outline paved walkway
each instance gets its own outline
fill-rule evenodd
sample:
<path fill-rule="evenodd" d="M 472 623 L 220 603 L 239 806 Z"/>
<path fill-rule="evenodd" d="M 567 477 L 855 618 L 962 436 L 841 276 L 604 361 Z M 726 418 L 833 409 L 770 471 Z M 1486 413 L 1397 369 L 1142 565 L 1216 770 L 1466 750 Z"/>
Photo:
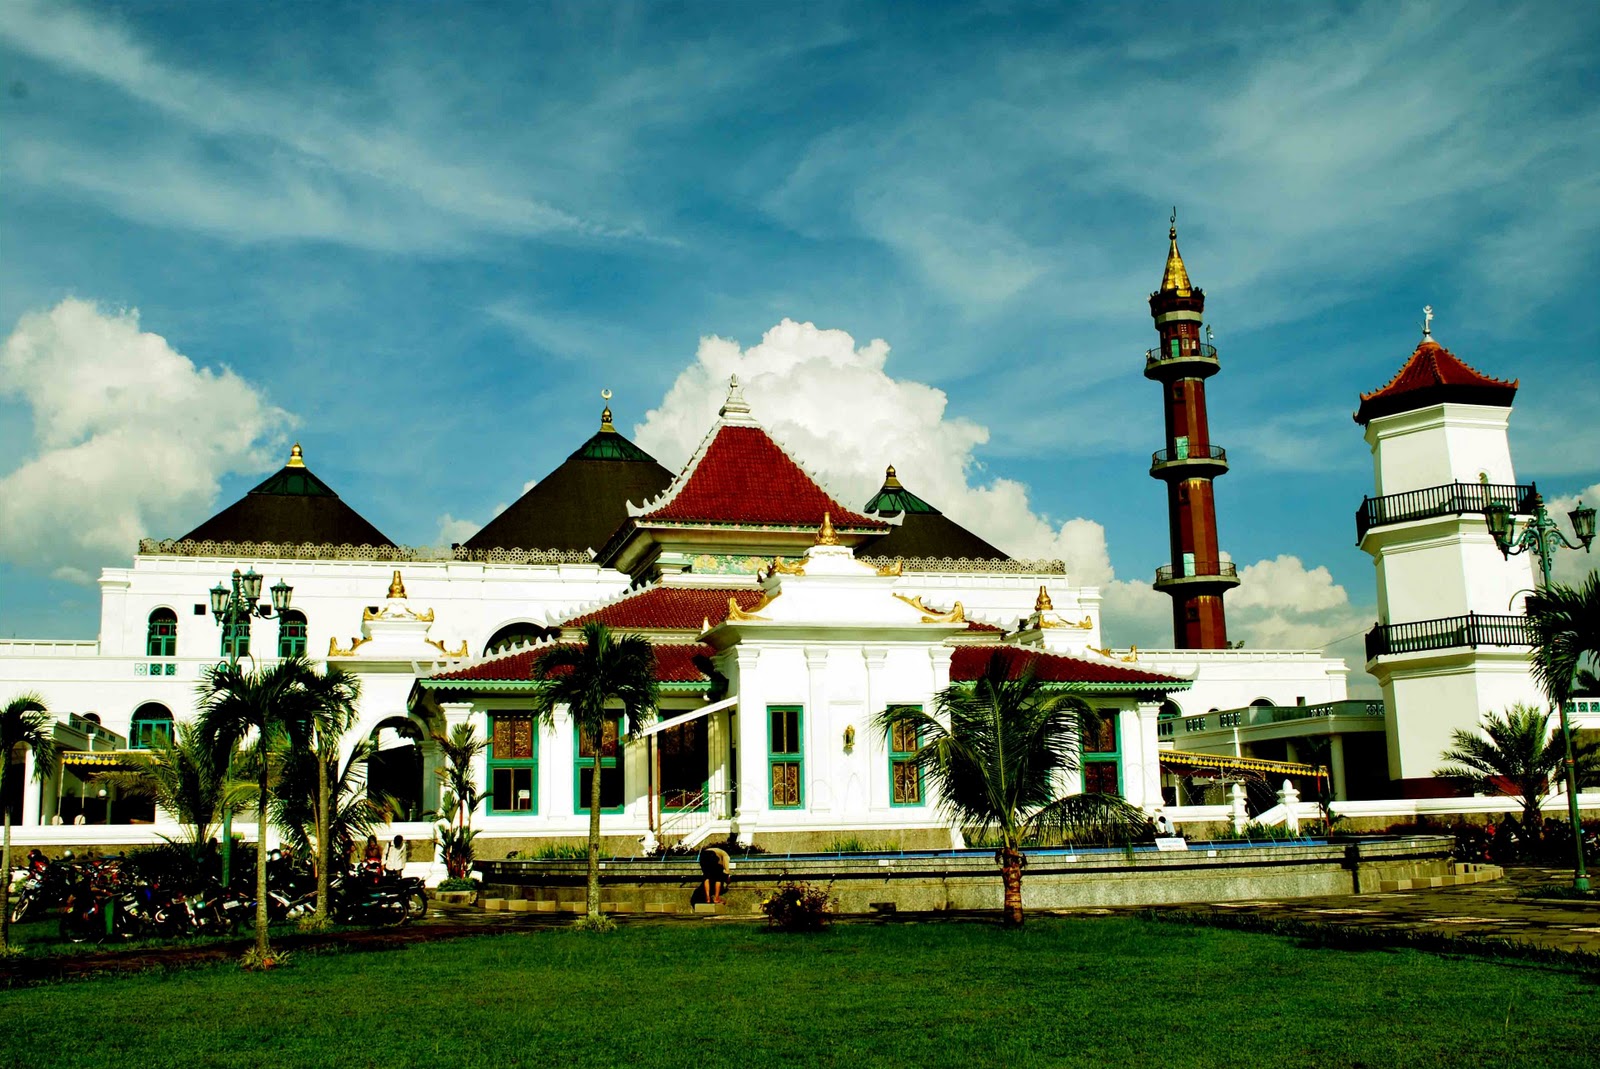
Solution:
<path fill-rule="evenodd" d="M 1319 898 L 1208 903 L 1153 907 L 1158 910 L 1261 915 L 1314 924 L 1333 924 L 1375 929 L 1410 930 L 1511 940 L 1559 950 L 1583 950 L 1600 955 L 1600 900 L 1585 902 L 1525 897 L 1532 888 L 1551 885 L 1571 886 L 1571 869 L 1520 868 L 1508 870 L 1504 879 L 1466 886 Z M 1052 911 L 1069 915 L 1123 913 L 1132 911 L 1083 909 Z"/>

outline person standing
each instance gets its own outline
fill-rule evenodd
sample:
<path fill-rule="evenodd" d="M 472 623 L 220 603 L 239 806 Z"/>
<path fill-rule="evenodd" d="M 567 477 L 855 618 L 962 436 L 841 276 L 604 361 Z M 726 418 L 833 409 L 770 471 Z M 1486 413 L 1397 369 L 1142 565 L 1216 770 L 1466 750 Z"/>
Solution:
<path fill-rule="evenodd" d="M 386 875 L 398 878 L 403 874 L 407 859 L 407 848 L 402 835 L 396 834 L 391 842 L 386 845 L 383 852 L 383 868 Z"/>

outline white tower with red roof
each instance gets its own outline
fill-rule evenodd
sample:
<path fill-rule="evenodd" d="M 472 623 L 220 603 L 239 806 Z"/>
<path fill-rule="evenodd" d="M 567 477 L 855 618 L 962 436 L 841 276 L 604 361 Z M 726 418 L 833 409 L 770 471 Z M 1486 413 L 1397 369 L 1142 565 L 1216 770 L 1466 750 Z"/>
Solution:
<path fill-rule="evenodd" d="M 1518 516 L 1530 513 L 1535 487 L 1516 480 L 1506 434 L 1517 382 L 1491 378 L 1466 365 L 1431 337 L 1431 309 L 1425 309 L 1423 338 L 1403 368 L 1382 388 L 1363 395 L 1354 421 L 1362 425 L 1374 460 L 1376 495 L 1365 499 L 1356 517 L 1359 545 L 1375 559 L 1380 620 L 1367 637 L 1367 668 L 1382 685 L 1386 705 L 1389 775 L 1407 797 L 1446 793 L 1450 785 L 1432 777 L 1454 729 L 1475 729 L 1485 711 L 1500 711 L 1517 702 L 1539 703 L 1539 694 L 1530 677 L 1521 599 L 1535 585 L 1528 556 L 1503 557 L 1487 528 L 1483 511 L 1491 504 L 1505 504 Z"/>

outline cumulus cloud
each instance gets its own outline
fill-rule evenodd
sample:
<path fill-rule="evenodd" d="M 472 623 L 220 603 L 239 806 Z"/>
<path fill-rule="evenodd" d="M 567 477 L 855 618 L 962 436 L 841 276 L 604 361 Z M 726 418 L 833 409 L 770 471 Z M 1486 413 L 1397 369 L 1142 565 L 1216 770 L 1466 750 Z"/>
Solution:
<path fill-rule="evenodd" d="M 989 440 L 989 429 L 969 419 L 947 414 L 948 395 L 928 384 L 892 377 L 884 370 L 891 347 L 879 338 L 859 346 L 849 333 L 784 319 L 747 350 L 734 341 L 713 336 L 702 338 L 695 362 L 679 374 L 660 407 L 650 411 L 635 432 L 640 445 L 670 467 L 686 461 L 716 418 L 730 376 L 737 374 L 755 416 L 846 505 L 859 509 L 881 485 L 885 464 L 893 464 L 905 486 L 1012 556 L 1067 560 L 1075 582 L 1098 583 L 1112 577 L 1101 526 L 1080 518 L 1057 525 L 1032 511 L 1026 486 L 1014 480 L 986 476 L 973 451 Z"/>
<path fill-rule="evenodd" d="M 1555 582 L 1574 585 L 1585 580 L 1590 573 L 1600 567 L 1600 560 L 1593 549 L 1588 553 L 1560 548 L 1552 561 L 1552 578 Z M 1547 501 L 1548 511 L 1561 527 L 1563 535 L 1572 541 L 1576 541 L 1568 516 L 1581 503 L 1589 507 L 1600 508 L 1600 482 L 1571 495 L 1554 498 Z"/>
<path fill-rule="evenodd" d="M 1033 511 L 1026 486 L 1014 480 L 987 476 L 974 451 L 989 440 L 989 429 L 969 419 L 948 414 L 948 396 L 929 385 L 890 376 L 885 369 L 890 346 L 880 339 L 859 346 L 849 333 L 785 319 L 749 348 L 719 337 L 703 337 L 694 363 L 681 372 L 660 406 L 650 411 L 635 432 L 640 445 L 671 467 L 685 463 L 715 420 L 730 376 L 737 374 L 756 418 L 845 504 L 859 508 L 881 484 L 884 463 L 893 463 L 906 487 L 1013 556 L 1064 560 L 1071 583 L 1102 587 L 1106 634 L 1116 645 L 1170 646 L 1172 602 L 1144 580 L 1117 580 L 1102 524 L 1082 516 L 1058 523 Z M 1285 555 L 1242 568 L 1241 585 L 1228 600 L 1230 632 L 1251 647 L 1321 649 L 1365 631 L 1376 617 L 1371 607 L 1356 608 L 1325 566 L 1308 567 L 1297 557 Z M 1353 648 L 1352 684 L 1362 672 L 1359 649 Z"/>
<path fill-rule="evenodd" d="M 439 546 L 448 546 L 465 542 L 480 530 L 483 525 L 470 519 L 457 518 L 448 513 L 438 516 L 438 532 L 434 543 Z"/>
<path fill-rule="evenodd" d="M 0 397 L 17 399 L 32 411 L 34 451 L 20 466 L 0 477 L 0 554 L 13 563 L 73 580 L 88 581 L 107 560 L 128 559 L 140 537 L 180 535 L 214 504 L 223 475 L 269 468 L 291 418 L 268 402 L 261 391 L 229 370 L 198 367 L 160 336 L 140 329 L 138 310 L 106 310 L 91 302 L 67 298 L 52 309 L 23 315 L 0 349 Z"/>

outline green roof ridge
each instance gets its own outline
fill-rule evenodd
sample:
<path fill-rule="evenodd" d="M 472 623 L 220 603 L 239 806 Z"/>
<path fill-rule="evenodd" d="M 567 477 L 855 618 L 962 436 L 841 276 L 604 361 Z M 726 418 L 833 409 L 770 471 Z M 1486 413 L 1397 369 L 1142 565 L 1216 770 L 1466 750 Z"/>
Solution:
<path fill-rule="evenodd" d="M 654 462 L 654 458 L 616 431 L 603 429 L 596 433 L 577 450 L 570 455 L 569 459 L 612 460 Z"/>
<path fill-rule="evenodd" d="M 303 466 L 290 465 L 284 467 L 251 490 L 249 494 L 261 494 L 285 496 L 327 497 L 337 498 L 338 494 Z"/>
<path fill-rule="evenodd" d="M 933 514 L 941 514 L 939 510 L 899 485 L 893 487 L 886 485 L 866 504 L 864 511 L 870 514 L 889 515 L 900 513 Z"/>

